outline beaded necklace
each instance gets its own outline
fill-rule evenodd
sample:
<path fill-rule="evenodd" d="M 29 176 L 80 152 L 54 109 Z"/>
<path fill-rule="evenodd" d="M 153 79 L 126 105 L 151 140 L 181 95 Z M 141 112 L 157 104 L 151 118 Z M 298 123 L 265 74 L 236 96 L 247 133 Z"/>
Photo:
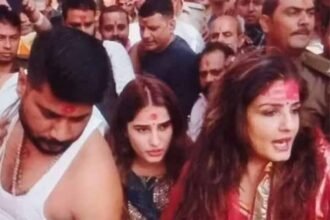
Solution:
<path fill-rule="evenodd" d="M 22 136 L 20 145 L 17 148 L 16 154 L 15 161 L 14 169 L 12 178 L 11 193 L 16 196 L 17 194 L 17 189 L 21 183 L 23 173 L 21 168 L 20 170 L 21 162 L 21 155 L 23 143 L 23 136 Z"/>
<path fill-rule="evenodd" d="M 12 179 L 11 192 L 14 196 L 18 195 L 18 192 L 21 187 L 22 184 L 23 174 L 22 160 L 24 151 L 23 146 L 23 136 L 22 139 L 21 143 L 18 147 L 17 149 L 15 162 L 13 174 Z M 60 157 L 62 155 L 60 154 L 56 156 L 49 165 L 46 171 L 47 172 L 56 162 Z"/>

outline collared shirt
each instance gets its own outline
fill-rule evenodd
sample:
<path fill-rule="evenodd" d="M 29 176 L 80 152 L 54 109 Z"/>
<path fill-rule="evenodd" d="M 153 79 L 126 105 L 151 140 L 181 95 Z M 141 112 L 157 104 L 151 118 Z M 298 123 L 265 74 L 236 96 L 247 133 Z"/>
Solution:
<path fill-rule="evenodd" d="M 300 58 L 296 63 L 299 69 L 299 72 L 306 82 L 308 90 L 308 95 L 307 100 L 303 103 L 302 114 L 302 124 L 313 127 L 317 126 L 321 127 L 326 134 L 330 136 L 330 60 L 318 55 L 308 52 L 304 52 Z"/>

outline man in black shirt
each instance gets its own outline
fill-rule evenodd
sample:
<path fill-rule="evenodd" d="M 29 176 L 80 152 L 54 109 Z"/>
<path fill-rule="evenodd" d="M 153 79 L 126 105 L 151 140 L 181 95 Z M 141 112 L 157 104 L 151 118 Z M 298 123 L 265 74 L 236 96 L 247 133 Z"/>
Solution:
<path fill-rule="evenodd" d="M 194 102 L 196 99 L 199 91 L 197 57 L 184 40 L 173 34 L 175 25 L 173 6 L 171 0 L 146 0 L 139 10 L 139 22 L 142 39 L 140 45 L 141 49 L 144 51 L 144 55 L 140 59 L 140 63 L 142 72 L 154 75 L 169 85 L 177 95 L 180 104 L 183 110 L 184 114 L 188 115 Z"/>

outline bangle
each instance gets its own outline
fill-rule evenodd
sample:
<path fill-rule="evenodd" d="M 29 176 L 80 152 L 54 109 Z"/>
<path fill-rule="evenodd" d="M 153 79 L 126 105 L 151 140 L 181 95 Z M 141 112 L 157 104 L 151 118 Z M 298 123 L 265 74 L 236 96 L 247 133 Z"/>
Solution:
<path fill-rule="evenodd" d="M 42 25 L 44 19 L 44 15 L 43 14 L 39 12 L 39 17 L 37 21 L 35 22 L 31 22 L 34 26 L 38 27 Z"/>

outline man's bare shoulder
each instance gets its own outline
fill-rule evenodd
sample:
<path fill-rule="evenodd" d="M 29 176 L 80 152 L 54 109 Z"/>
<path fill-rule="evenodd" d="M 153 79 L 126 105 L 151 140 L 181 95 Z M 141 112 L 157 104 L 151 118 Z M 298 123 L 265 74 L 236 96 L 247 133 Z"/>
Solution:
<path fill-rule="evenodd" d="M 85 169 L 93 168 L 93 166 L 99 166 L 102 165 L 98 163 L 94 163 L 94 160 L 100 161 L 104 160 L 106 162 L 111 163 L 113 162 L 113 158 L 112 153 L 108 144 L 105 139 L 102 135 L 99 130 L 96 129 L 85 142 L 83 147 L 78 158 L 81 161 L 76 161 L 79 163 L 81 162 L 80 166 L 86 166 Z M 91 167 L 85 164 L 90 162 L 94 165 Z"/>
<path fill-rule="evenodd" d="M 70 181 L 73 190 L 72 194 L 75 199 L 73 206 L 73 214 L 75 218 L 80 219 L 120 219 L 123 201 L 121 184 L 118 172 L 109 146 L 101 134 L 97 131 L 95 131 L 86 142 L 76 161 L 75 165 L 71 171 Z"/>

